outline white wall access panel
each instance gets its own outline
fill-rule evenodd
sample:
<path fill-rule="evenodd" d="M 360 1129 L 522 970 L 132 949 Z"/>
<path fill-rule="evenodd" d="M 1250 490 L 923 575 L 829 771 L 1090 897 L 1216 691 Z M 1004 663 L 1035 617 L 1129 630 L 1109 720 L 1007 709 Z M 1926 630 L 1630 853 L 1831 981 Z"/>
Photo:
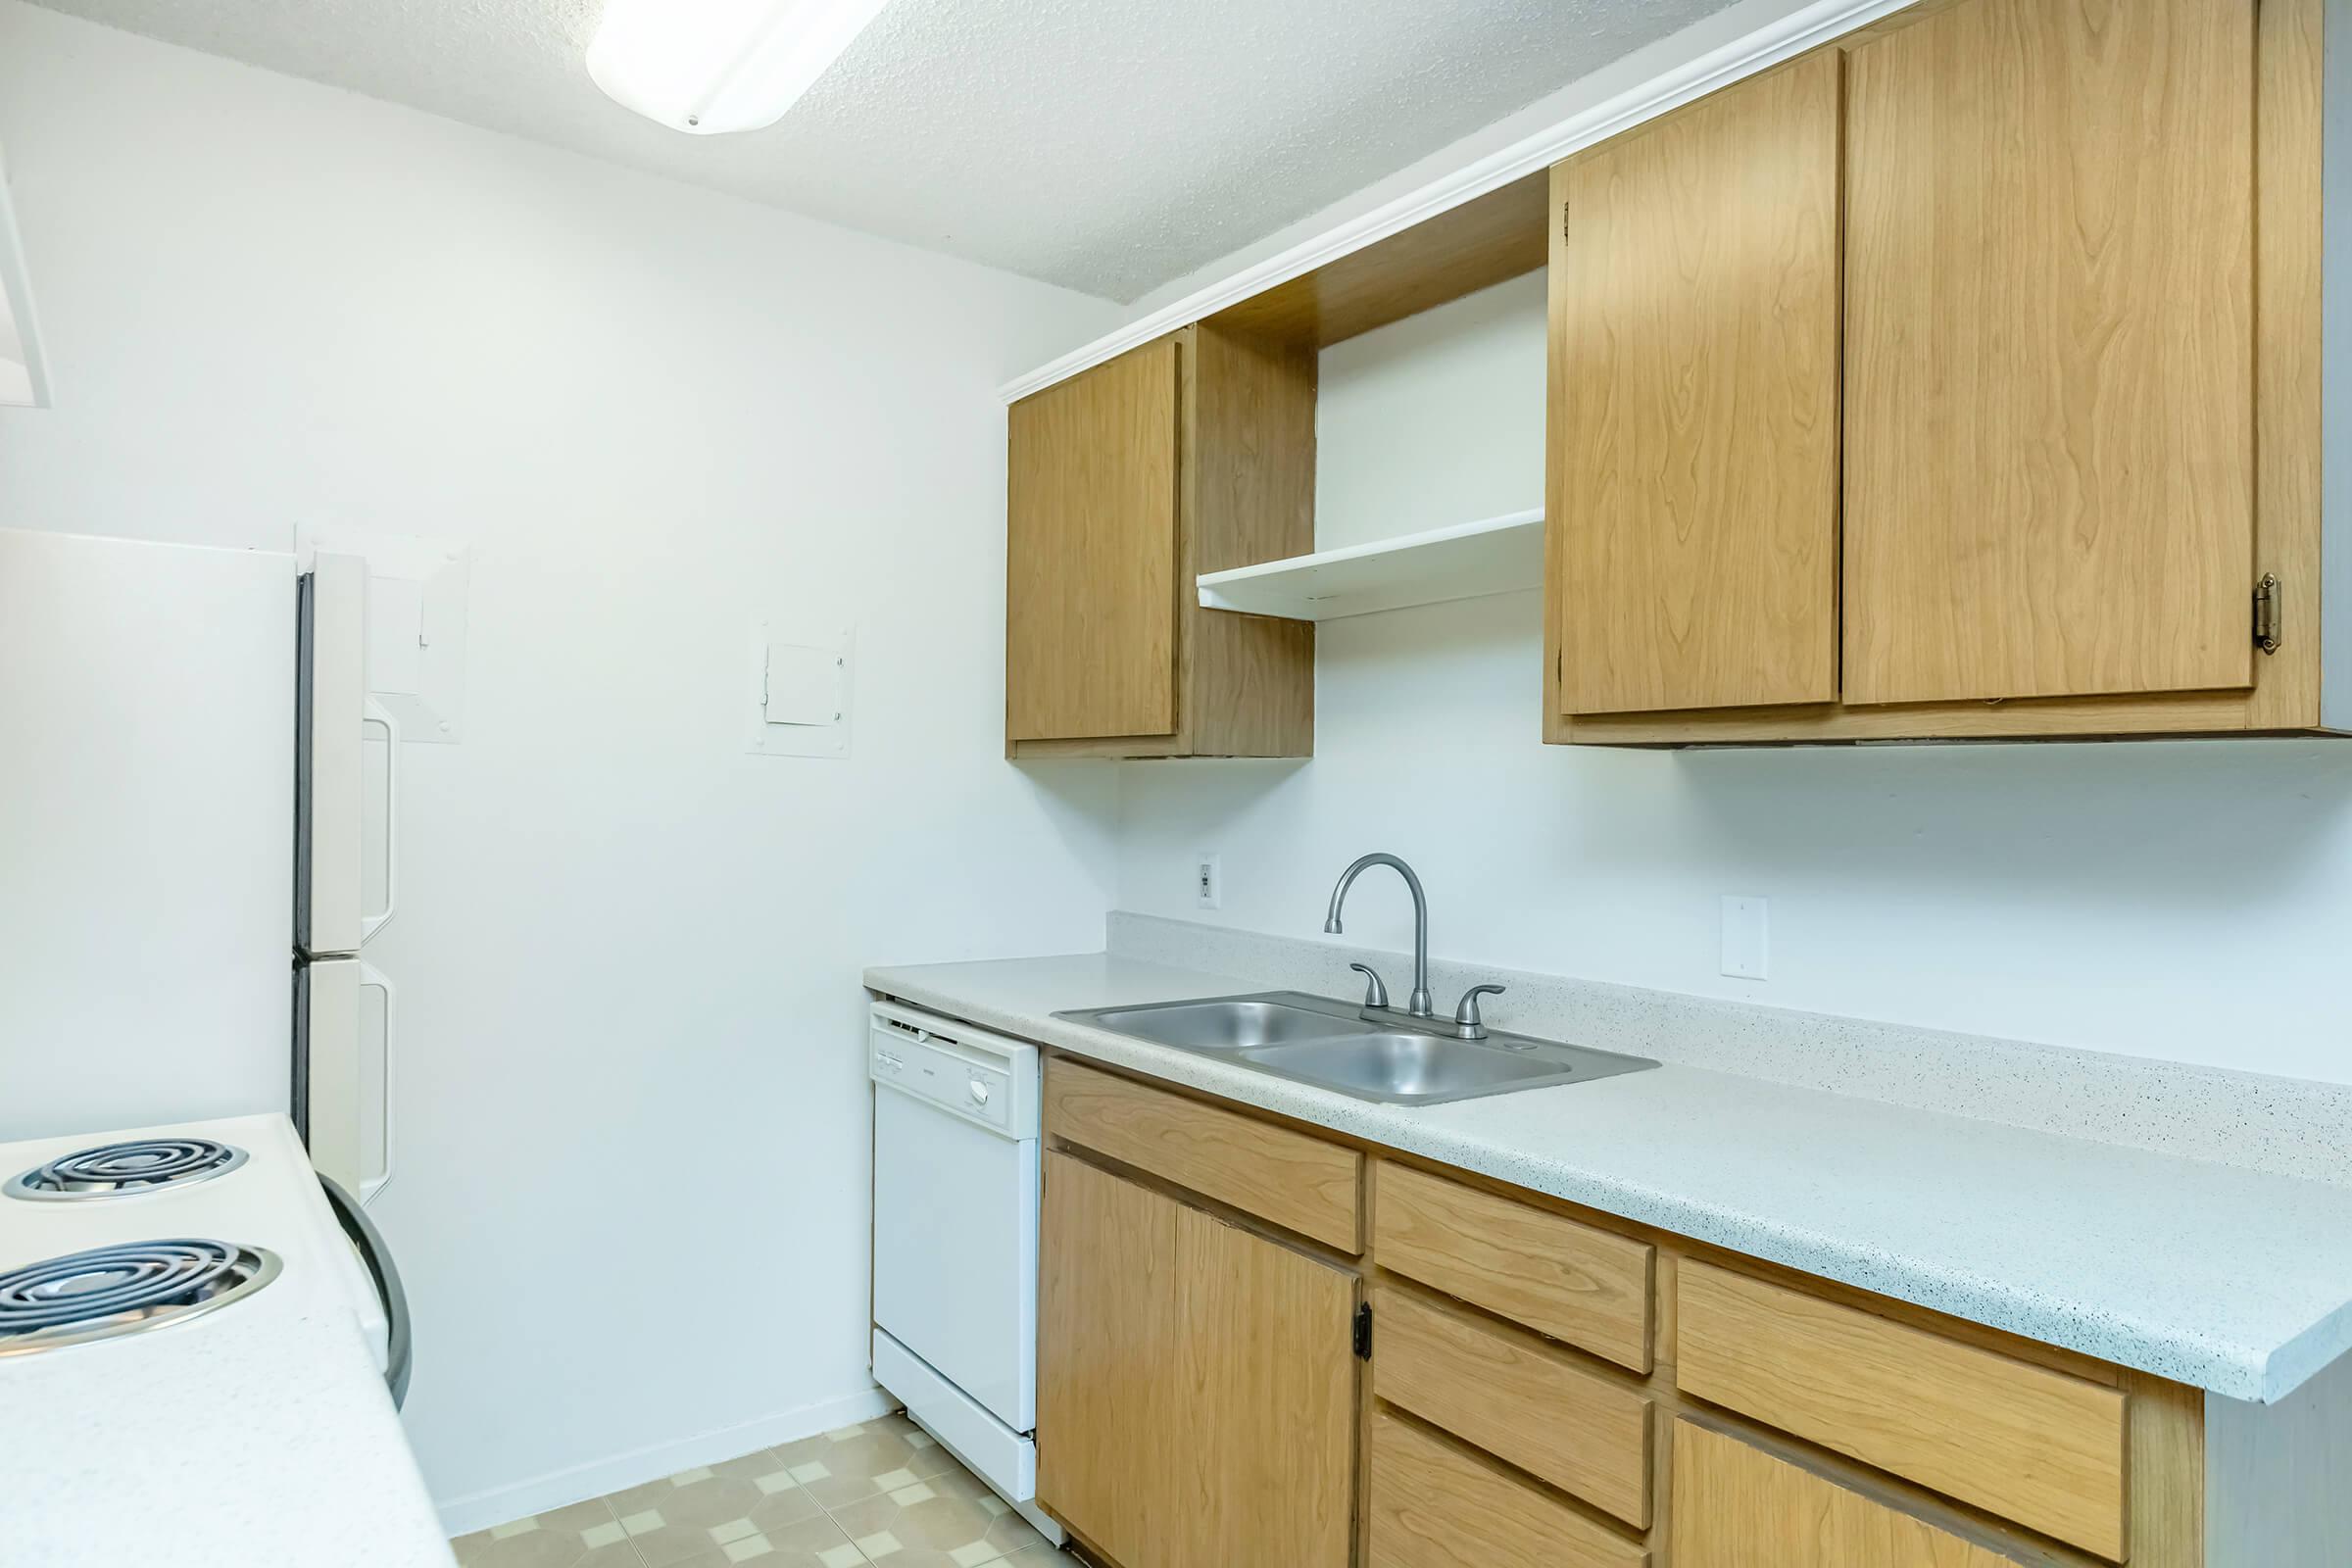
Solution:
<path fill-rule="evenodd" d="M 748 643 L 747 750 L 755 755 L 838 760 L 849 757 L 855 670 L 853 632 L 846 626 L 756 618 L 750 625 Z"/>

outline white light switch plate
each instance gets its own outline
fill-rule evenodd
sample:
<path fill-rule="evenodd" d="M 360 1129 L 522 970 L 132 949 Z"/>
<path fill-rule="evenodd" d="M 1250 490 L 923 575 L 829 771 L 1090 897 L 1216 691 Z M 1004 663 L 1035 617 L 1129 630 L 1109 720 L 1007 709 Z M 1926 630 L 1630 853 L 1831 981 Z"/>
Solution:
<path fill-rule="evenodd" d="M 1768 978 L 1769 956 L 1769 927 L 1768 899 L 1754 896 L 1724 896 L 1721 901 L 1721 973 L 1727 976 L 1760 980 Z"/>

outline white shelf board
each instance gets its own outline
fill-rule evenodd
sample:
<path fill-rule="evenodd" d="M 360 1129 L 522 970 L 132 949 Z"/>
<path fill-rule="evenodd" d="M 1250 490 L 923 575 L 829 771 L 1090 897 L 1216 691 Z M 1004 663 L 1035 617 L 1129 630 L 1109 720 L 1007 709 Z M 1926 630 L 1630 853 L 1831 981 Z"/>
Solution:
<path fill-rule="evenodd" d="M 1197 582 L 1201 607 L 1319 622 L 1407 607 L 1532 589 L 1542 583 L 1544 512 L 1537 509 L 1371 543 L 1200 575 Z"/>

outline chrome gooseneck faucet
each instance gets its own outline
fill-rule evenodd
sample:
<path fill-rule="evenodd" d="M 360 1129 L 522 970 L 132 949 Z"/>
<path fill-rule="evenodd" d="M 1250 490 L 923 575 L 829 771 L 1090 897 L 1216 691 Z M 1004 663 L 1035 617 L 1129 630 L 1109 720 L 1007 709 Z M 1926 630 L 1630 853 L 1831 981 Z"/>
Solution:
<path fill-rule="evenodd" d="M 1428 906 L 1422 884 L 1410 866 L 1398 857 L 1382 852 L 1361 856 L 1345 870 L 1332 893 L 1324 931 L 1333 934 L 1343 934 L 1342 909 L 1345 899 L 1355 878 L 1368 867 L 1383 864 L 1394 868 L 1402 876 L 1410 891 L 1414 906 L 1415 925 L 1414 973 L 1408 1011 L 1413 1017 L 1432 1017 L 1434 1009 L 1429 985 L 1428 951 Z"/>

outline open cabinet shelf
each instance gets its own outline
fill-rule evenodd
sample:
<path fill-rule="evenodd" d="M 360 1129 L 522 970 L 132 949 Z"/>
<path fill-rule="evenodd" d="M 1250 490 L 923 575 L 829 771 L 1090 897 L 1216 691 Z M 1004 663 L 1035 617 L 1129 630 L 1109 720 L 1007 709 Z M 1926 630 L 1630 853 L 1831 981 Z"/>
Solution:
<path fill-rule="evenodd" d="M 1390 539 L 1199 575 L 1200 604 L 1203 607 L 1304 621 L 1321 621 L 1409 607 L 1539 588 L 1543 581 L 1544 513 L 1540 508 Z"/>

